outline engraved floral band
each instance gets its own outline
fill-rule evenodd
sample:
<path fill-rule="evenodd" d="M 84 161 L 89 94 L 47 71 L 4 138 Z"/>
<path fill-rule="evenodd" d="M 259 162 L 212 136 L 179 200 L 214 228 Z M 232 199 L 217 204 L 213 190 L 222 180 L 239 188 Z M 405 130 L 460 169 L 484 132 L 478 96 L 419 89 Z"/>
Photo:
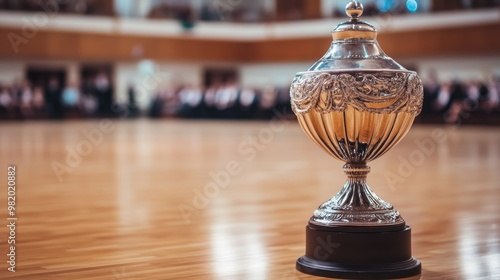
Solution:
<path fill-rule="evenodd" d="M 379 114 L 384 113 L 397 113 L 403 111 L 414 115 L 418 115 L 422 108 L 423 93 L 422 84 L 415 72 L 402 72 L 382 71 L 377 72 L 335 73 L 328 73 L 298 74 L 294 79 L 291 86 L 290 92 L 292 108 L 296 114 L 304 114 L 313 109 L 321 113 L 328 113 L 334 111 L 344 111 L 350 105 L 358 110 Z"/>

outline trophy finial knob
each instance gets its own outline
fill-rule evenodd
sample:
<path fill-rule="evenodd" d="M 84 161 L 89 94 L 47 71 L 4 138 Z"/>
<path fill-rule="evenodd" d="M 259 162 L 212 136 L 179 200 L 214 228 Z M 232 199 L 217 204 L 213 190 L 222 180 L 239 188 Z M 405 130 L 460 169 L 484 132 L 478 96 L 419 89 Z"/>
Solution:
<path fill-rule="evenodd" d="M 353 0 L 347 4 L 345 9 L 346 13 L 351 19 L 351 20 L 355 20 L 359 18 L 362 15 L 363 11 L 363 5 L 356 0 Z"/>
<path fill-rule="evenodd" d="M 346 14 L 350 17 L 350 21 L 343 22 L 336 26 L 332 33 L 333 40 L 340 40 L 358 38 L 371 39 L 375 39 L 377 34 L 377 30 L 371 25 L 359 19 L 363 12 L 363 6 L 358 0 L 353 0 L 346 5 L 345 10 Z"/>

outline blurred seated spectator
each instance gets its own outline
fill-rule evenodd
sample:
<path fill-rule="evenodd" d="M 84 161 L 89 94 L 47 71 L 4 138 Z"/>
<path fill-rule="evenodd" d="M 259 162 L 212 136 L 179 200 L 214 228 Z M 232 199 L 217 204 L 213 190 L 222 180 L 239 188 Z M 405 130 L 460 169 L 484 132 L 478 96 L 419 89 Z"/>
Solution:
<path fill-rule="evenodd" d="M 163 101 L 158 91 L 153 97 L 153 98 L 148 111 L 148 116 L 151 118 L 158 118 L 162 116 L 163 102 Z"/>
<path fill-rule="evenodd" d="M 202 90 L 198 87 L 192 86 L 186 86 L 178 92 L 180 105 L 179 114 L 181 117 L 190 118 L 198 118 L 202 117 L 203 94 Z"/>
<path fill-rule="evenodd" d="M 161 112 L 162 116 L 171 117 L 176 117 L 179 110 L 180 105 L 179 104 L 179 98 L 178 94 L 180 87 L 176 85 L 171 85 L 166 88 L 160 91 L 160 96 L 163 103 Z"/>
<path fill-rule="evenodd" d="M 290 97 L 289 88 L 277 88 L 276 91 L 276 103 L 275 107 L 278 111 L 282 112 L 284 111 L 286 112 L 285 108 L 291 107 L 290 106 Z"/>
<path fill-rule="evenodd" d="M 490 112 L 494 110 L 500 111 L 500 77 L 496 77 L 496 79 L 492 74 L 489 79 L 487 87 L 486 85 L 487 93 L 486 104 L 484 110 Z"/>
<path fill-rule="evenodd" d="M 97 75 L 94 81 L 94 85 L 93 92 L 97 100 L 97 114 L 100 116 L 109 116 L 112 114 L 113 96 L 113 88 L 109 77 L 107 73 L 103 71 L 98 74 Z"/>
<path fill-rule="evenodd" d="M 35 86 L 33 90 L 33 99 L 32 103 L 33 117 L 36 118 L 42 118 L 46 117 L 45 103 L 44 96 L 43 88 L 39 86 Z"/>
<path fill-rule="evenodd" d="M 82 97 L 82 109 L 85 115 L 89 116 L 93 116 L 96 113 L 97 109 L 97 102 L 96 98 L 92 95 L 88 94 L 83 94 Z"/>
<path fill-rule="evenodd" d="M 127 93 L 128 97 L 128 102 L 127 106 L 128 108 L 128 113 L 127 117 L 132 117 L 130 118 L 138 117 L 140 113 L 136 98 L 135 90 L 133 86 L 129 86 Z"/>
<path fill-rule="evenodd" d="M 207 87 L 205 91 L 204 98 L 203 103 L 204 101 L 204 107 L 205 111 L 204 114 L 205 116 L 210 118 L 215 116 L 216 114 L 215 102 L 216 96 L 218 89 L 221 85 L 221 83 L 219 80 L 215 80 L 212 84 Z"/>
<path fill-rule="evenodd" d="M 445 122 L 450 123 L 456 123 L 460 120 L 462 113 L 466 107 L 467 94 L 462 85 L 456 80 L 452 82 L 447 86 L 448 102 L 443 108 L 444 114 L 444 118 Z"/>
<path fill-rule="evenodd" d="M 30 85 L 29 82 L 24 82 L 23 86 L 20 92 L 19 105 L 20 111 L 23 119 L 28 119 L 33 117 L 32 104 L 33 97 L 33 93 Z"/>
<path fill-rule="evenodd" d="M 46 105 L 48 117 L 54 119 L 58 119 L 62 118 L 62 108 L 61 103 L 62 87 L 59 83 L 58 78 L 54 76 L 50 78 L 45 89 L 45 95 Z"/>
<path fill-rule="evenodd" d="M 63 113 L 65 118 L 73 118 L 81 116 L 80 107 L 81 106 L 80 93 L 78 88 L 75 84 L 71 84 L 71 85 L 65 88 L 62 92 L 62 100 Z"/>
<path fill-rule="evenodd" d="M 238 85 L 235 80 L 231 80 L 226 83 L 217 89 L 214 102 L 215 102 L 215 106 L 216 112 L 215 117 L 222 118 L 236 118 L 236 103 L 238 99 L 239 91 Z"/>
<path fill-rule="evenodd" d="M 256 90 L 248 88 L 246 88 L 241 91 L 239 101 L 238 99 L 239 103 L 238 117 L 241 119 L 249 119 L 253 118 L 256 111 L 258 107 L 259 101 L 258 99 Z"/>
<path fill-rule="evenodd" d="M 434 105 L 434 111 L 444 111 L 447 107 L 449 103 L 451 94 L 451 83 L 446 83 L 442 85 L 441 85 L 439 89 L 435 104 Z"/>
<path fill-rule="evenodd" d="M 0 86 L 0 118 L 5 119 L 10 119 L 14 118 L 15 110 L 15 102 L 10 90 L 11 89 L 6 86 Z"/>
<path fill-rule="evenodd" d="M 466 90 L 467 99 L 470 101 L 475 102 L 479 102 L 480 96 L 480 87 L 483 85 L 480 85 L 477 81 L 473 80 L 469 81 L 465 84 Z"/>
<path fill-rule="evenodd" d="M 200 14 L 200 20 L 205 21 L 216 21 L 223 20 L 223 18 L 220 13 L 220 9 L 218 9 L 215 5 L 206 3 L 205 2 L 202 6 Z"/>
<path fill-rule="evenodd" d="M 274 113 L 273 110 L 275 107 L 277 103 L 277 92 L 275 87 L 273 86 L 267 86 L 263 88 L 259 97 L 259 101 L 257 114 L 257 118 L 262 119 L 271 119 Z"/>
<path fill-rule="evenodd" d="M 157 90 L 153 97 L 151 104 L 148 111 L 148 115 L 152 118 L 169 117 L 176 117 L 179 110 L 179 104 L 178 100 L 177 91 L 178 91 L 175 86 L 170 86 Z"/>
<path fill-rule="evenodd" d="M 439 84 L 436 73 L 433 69 L 429 74 L 429 79 L 423 84 L 424 92 L 424 98 L 422 112 L 425 113 L 423 114 L 432 112 L 434 109 L 434 104 L 436 104 L 437 99 L 441 90 L 441 86 Z M 448 102 L 442 99 L 444 98 L 449 98 L 446 96 L 441 96 L 441 100 L 439 100 L 440 104 L 446 103 Z"/>

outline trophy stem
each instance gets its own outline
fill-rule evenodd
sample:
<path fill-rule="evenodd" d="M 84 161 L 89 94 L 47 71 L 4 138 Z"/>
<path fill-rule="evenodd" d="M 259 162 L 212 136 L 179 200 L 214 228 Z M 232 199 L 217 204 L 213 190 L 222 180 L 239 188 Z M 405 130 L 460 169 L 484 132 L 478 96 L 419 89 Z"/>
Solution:
<path fill-rule="evenodd" d="M 342 193 L 344 198 L 351 198 L 353 206 L 358 208 L 364 205 L 369 202 L 370 198 L 365 195 L 371 194 L 375 195 L 371 191 L 366 183 L 367 175 L 370 171 L 370 167 L 364 163 L 358 164 L 348 164 L 343 165 L 344 172 L 347 176 L 348 180 L 340 193 Z"/>
<path fill-rule="evenodd" d="M 340 192 L 335 197 L 342 209 L 360 211 L 364 211 L 388 209 L 393 207 L 388 203 L 379 198 L 376 194 L 372 192 L 366 182 L 367 175 L 370 171 L 370 167 L 364 163 L 358 164 L 348 164 L 343 165 L 344 172 L 347 176 L 348 180 Z"/>
<path fill-rule="evenodd" d="M 315 212 L 310 222 L 320 226 L 374 226 L 378 227 L 386 225 L 388 226 L 403 225 L 404 221 L 400 215 L 391 204 L 379 198 L 369 187 L 366 182 L 367 175 L 370 171 L 370 167 L 363 163 L 348 163 L 344 165 L 344 171 L 348 179 L 341 190 L 331 199 L 322 204 Z"/>

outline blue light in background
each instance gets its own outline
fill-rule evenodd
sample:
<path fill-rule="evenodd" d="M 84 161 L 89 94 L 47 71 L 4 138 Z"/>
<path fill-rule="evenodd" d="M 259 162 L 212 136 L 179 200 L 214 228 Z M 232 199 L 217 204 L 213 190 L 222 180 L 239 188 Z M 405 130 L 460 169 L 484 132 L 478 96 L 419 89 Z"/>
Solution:
<path fill-rule="evenodd" d="M 418 2 L 415 0 L 407 0 L 406 3 L 406 7 L 408 11 L 413 13 L 417 11 L 418 7 Z"/>
<path fill-rule="evenodd" d="M 382 12 L 386 12 L 390 10 L 393 6 L 394 5 L 394 1 L 392 0 L 378 0 L 377 3 L 377 8 Z"/>

